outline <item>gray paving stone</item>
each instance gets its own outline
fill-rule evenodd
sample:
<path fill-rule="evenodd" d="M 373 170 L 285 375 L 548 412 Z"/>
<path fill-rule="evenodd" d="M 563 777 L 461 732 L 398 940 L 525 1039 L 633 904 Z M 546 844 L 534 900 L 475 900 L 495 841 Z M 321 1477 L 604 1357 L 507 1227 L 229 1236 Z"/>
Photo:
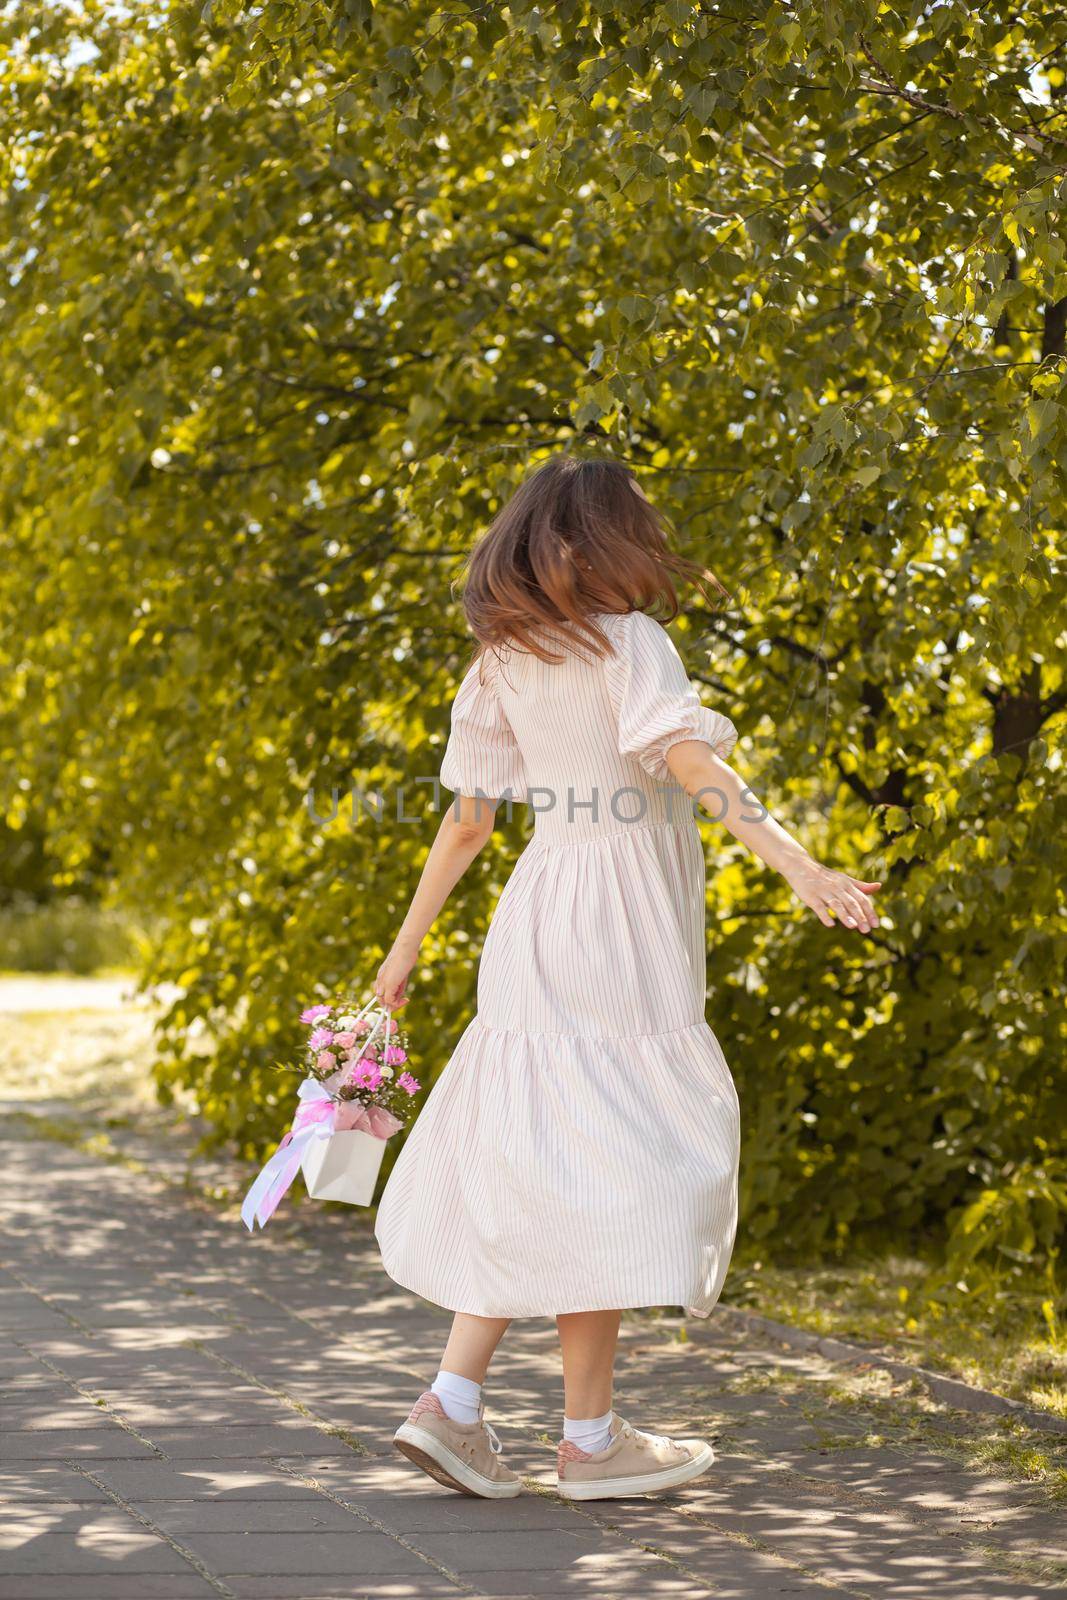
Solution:
<path fill-rule="evenodd" d="M 217 1460 L 161 1461 L 157 1459 L 141 1462 L 109 1462 L 93 1467 L 94 1474 L 115 1493 L 128 1501 L 149 1506 L 152 1500 L 212 1499 L 221 1498 L 236 1500 L 301 1499 L 308 1492 L 289 1475 L 280 1471 L 269 1461 L 256 1462 L 235 1458 Z"/>
<path fill-rule="evenodd" d="M 13 1335 L 25 1339 L 42 1332 L 61 1332 L 71 1326 L 69 1319 L 33 1296 L 10 1297 L 0 1307 L 0 1336 L 7 1337 Z"/>
<path fill-rule="evenodd" d="M 0 1376 L 0 1427 L 15 1427 L 19 1425 L 18 1411 L 40 1410 L 70 1406 L 83 1410 L 93 1404 L 71 1386 L 70 1382 L 41 1367 L 38 1371 L 38 1381 L 31 1386 L 18 1387 L 16 1381 L 6 1381 Z"/>
<path fill-rule="evenodd" d="M 205 1600 L 209 1597 L 218 1600 L 218 1591 L 186 1565 L 183 1572 L 174 1571 L 164 1574 L 108 1572 L 105 1580 L 98 1574 L 48 1574 L 16 1575 L 3 1573 L 2 1600 Z"/>
<path fill-rule="evenodd" d="M 612 1555 L 610 1535 L 574 1518 L 555 1527 L 550 1538 L 546 1538 L 544 1530 L 500 1529 L 483 1525 L 473 1539 L 468 1532 L 420 1532 L 411 1534 L 411 1541 L 419 1549 L 456 1572 L 470 1574 L 482 1571 L 513 1571 L 537 1573 L 547 1570 L 568 1570 L 593 1559 L 606 1559 Z"/>
<path fill-rule="evenodd" d="M 155 1452 L 117 1425 L 107 1427 L 10 1432 L 0 1436 L 0 1461 L 85 1459 L 89 1465 L 96 1461 L 132 1458 L 151 1458 Z"/>
<path fill-rule="evenodd" d="M 68 1384 L 74 1383 L 115 1403 L 126 1393 L 146 1393 L 160 1389 L 173 1393 L 216 1392 L 223 1381 L 238 1383 L 232 1374 L 222 1372 L 218 1365 L 193 1351 L 153 1352 L 112 1351 L 96 1346 L 82 1353 L 63 1357 L 50 1357 Z M 61 1381 L 50 1374 L 49 1382 Z"/>
<path fill-rule="evenodd" d="M 264 1391 L 250 1386 L 235 1387 L 227 1393 L 204 1394 L 198 1387 L 194 1392 L 163 1389 L 131 1392 L 117 1386 L 105 1392 L 108 1402 L 125 1422 L 154 1437 L 157 1430 L 182 1426 L 194 1429 L 201 1434 L 207 1429 L 289 1424 L 295 1415 L 283 1402 Z"/>
<path fill-rule="evenodd" d="M 297 1576 L 229 1575 L 225 1581 L 228 1588 L 235 1592 L 239 1600 L 436 1600 L 442 1596 L 457 1597 L 465 1592 L 452 1582 L 429 1569 L 411 1576 L 391 1574 L 361 1574 L 357 1576 L 317 1576 L 309 1581 Z"/>
<path fill-rule="evenodd" d="M 331 1437 L 328 1432 L 310 1426 L 298 1416 L 284 1411 L 269 1425 L 246 1425 L 224 1426 L 216 1429 L 153 1427 L 147 1434 L 170 1460 L 227 1459 L 253 1460 L 260 1456 L 268 1458 L 281 1452 L 293 1455 L 336 1455 L 346 1457 L 352 1454 L 351 1446 Z"/>
<path fill-rule="evenodd" d="M 34 1343 L 40 1337 L 63 1332 L 71 1327 L 70 1320 L 57 1312 L 44 1307 L 36 1307 L 19 1314 L 9 1314 L 0 1321 L 0 1338 L 6 1341 L 12 1337 Z"/>
<path fill-rule="evenodd" d="M 24 1505 L 39 1501 L 67 1501 L 71 1502 L 96 1501 L 107 1498 L 103 1491 L 81 1474 L 61 1464 L 34 1462 L 0 1465 L 0 1503 Z"/>
<path fill-rule="evenodd" d="M 428 1532 L 501 1535 L 516 1530 L 534 1533 L 541 1540 L 557 1531 L 572 1532 L 576 1530 L 575 1514 L 559 1501 L 536 1494 L 523 1494 L 510 1500 L 489 1502 L 457 1494 L 443 1495 L 422 1492 L 389 1496 L 351 1496 L 352 1503 L 404 1534 Z"/>
<path fill-rule="evenodd" d="M 200 1557 L 212 1572 L 225 1579 L 231 1574 L 274 1576 L 302 1576 L 307 1588 L 312 1589 L 319 1576 L 349 1575 L 355 1585 L 365 1574 L 414 1574 L 433 1569 L 413 1552 L 384 1533 L 354 1529 L 341 1532 L 191 1533 L 183 1535 L 181 1542 Z"/>
<path fill-rule="evenodd" d="M 185 1573 L 191 1569 L 168 1543 L 131 1521 L 128 1531 L 120 1531 L 109 1521 L 95 1533 L 90 1525 L 84 1524 L 75 1531 L 50 1530 L 42 1535 L 25 1537 L 14 1547 L 2 1548 L 2 1568 L 5 1578 L 35 1574 L 84 1576 L 96 1574 L 101 1582 L 113 1574 Z"/>
<path fill-rule="evenodd" d="M 107 1409 L 69 1389 L 57 1397 L 52 1391 L 45 1391 L 31 1400 L 24 1399 L 19 1403 L 0 1404 L 0 1432 L 35 1431 L 46 1429 L 64 1430 L 100 1427 Z"/>
<path fill-rule="evenodd" d="M 2 1403 L 17 1402 L 24 1397 L 31 1397 L 39 1391 L 54 1388 L 59 1380 L 45 1367 L 33 1360 L 22 1363 L 8 1363 L 0 1374 L 0 1392 Z"/>
<path fill-rule="evenodd" d="M 47 1531 L 70 1532 L 85 1530 L 91 1539 L 105 1531 L 128 1532 L 137 1530 L 139 1523 L 111 1501 L 78 1502 L 59 1500 L 32 1502 L 0 1502 L 0 1550 L 16 1548 L 34 1534 Z"/>
<path fill-rule="evenodd" d="M 173 1536 L 183 1538 L 189 1534 L 236 1533 L 310 1533 L 330 1531 L 358 1534 L 370 1525 L 323 1495 L 304 1490 L 299 1496 L 259 1500 L 222 1497 L 212 1500 L 193 1498 L 178 1500 L 131 1500 L 158 1526 Z"/>
<path fill-rule="evenodd" d="M 623 1552 L 589 1558 L 571 1569 L 549 1568 L 531 1572 L 506 1569 L 498 1571 L 480 1571 L 475 1579 L 479 1596 L 502 1597 L 518 1600 L 525 1596 L 596 1596 L 611 1600 L 641 1600 L 645 1597 L 675 1597 L 679 1600 L 692 1600 L 712 1592 L 709 1587 L 643 1553 L 627 1549 Z"/>

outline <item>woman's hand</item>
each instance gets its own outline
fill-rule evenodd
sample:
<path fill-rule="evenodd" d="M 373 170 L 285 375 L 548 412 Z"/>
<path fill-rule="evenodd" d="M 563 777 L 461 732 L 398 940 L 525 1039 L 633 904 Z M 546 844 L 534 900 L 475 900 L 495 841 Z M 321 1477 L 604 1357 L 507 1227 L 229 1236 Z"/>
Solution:
<path fill-rule="evenodd" d="M 881 883 L 857 880 L 844 873 L 822 865 L 808 856 L 782 873 L 800 900 L 816 913 L 825 926 L 833 926 L 835 917 L 845 926 L 866 933 L 879 926 L 878 916 L 870 896 L 881 888 Z"/>
<path fill-rule="evenodd" d="M 418 951 L 410 951 L 397 941 L 392 948 L 379 969 L 374 984 L 374 993 L 382 1004 L 392 1009 L 398 1009 L 407 1003 L 406 989 L 409 976 L 416 962 Z"/>

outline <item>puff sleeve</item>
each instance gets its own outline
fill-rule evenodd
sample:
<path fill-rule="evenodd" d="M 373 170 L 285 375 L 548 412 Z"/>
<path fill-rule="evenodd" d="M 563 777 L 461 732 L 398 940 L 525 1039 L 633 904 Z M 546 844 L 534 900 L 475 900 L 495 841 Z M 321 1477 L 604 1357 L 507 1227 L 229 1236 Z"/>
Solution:
<path fill-rule="evenodd" d="M 468 669 L 453 702 L 450 733 L 440 772 L 441 785 L 454 793 L 473 797 L 479 795 L 496 800 L 509 793 L 517 800 L 526 800 L 528 781 L 519 747 L 500 703 L 498 692 L 498 662 L 494 651 L 488 651 Z"/>
<path fill-rule="evenodd" d="M 607 687 L 618 722 L 618 748 L 622 755 L 635 757 L 652 778 L 664 783 L 674 782 L 665 758 L 672 745 L 685 740 L 706 741 L 722 759 L 727 759 L 738 739 L 737 729 L 727 717 L 704 706 L 669 635 L 660 624 L 643 612 L 632 612 L 612 619 L 609 635 L 615 652 L 606 658 Z"/>

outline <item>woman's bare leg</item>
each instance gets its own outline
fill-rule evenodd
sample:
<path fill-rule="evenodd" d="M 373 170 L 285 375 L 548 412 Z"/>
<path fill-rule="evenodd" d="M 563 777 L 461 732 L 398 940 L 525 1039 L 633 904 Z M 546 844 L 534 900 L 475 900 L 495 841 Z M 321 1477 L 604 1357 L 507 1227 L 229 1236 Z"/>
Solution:
<path fill-rule="evenodd" d="M 441 1362 L 441 1369 L 480 1384 L 484 1381 L 490 1362 L 509 1324 L 509 1319 L 488 1318 L 462 1313 L 456 1313 L 450 1334 Z"/>
<path fill-rule="evenodd" d="M 611 1410 L 615 1355 L 621 1318 L 620 1311 L 598 1311 L 559 1315 L 557 1322 L 563 1361 L 566 1417 L 574 1420 L 598 1418 Z"/>

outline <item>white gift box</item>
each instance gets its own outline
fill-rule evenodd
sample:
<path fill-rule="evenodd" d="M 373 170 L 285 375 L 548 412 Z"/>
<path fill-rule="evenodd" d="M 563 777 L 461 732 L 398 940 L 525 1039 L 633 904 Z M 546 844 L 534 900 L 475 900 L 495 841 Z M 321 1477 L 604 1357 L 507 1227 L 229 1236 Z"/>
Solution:
<path fill-rule="evenodd" d="M 349 1130 L 332 1133 L 331 1137 L 314 1139 L 305 1152 L 301 1164 L 308 1193 L 314 1198 L 344 1202 L 365 1206 L 371 1203 L 378 1174 L 384 1154 L 386 1141 L 363 1131 Z"/>

